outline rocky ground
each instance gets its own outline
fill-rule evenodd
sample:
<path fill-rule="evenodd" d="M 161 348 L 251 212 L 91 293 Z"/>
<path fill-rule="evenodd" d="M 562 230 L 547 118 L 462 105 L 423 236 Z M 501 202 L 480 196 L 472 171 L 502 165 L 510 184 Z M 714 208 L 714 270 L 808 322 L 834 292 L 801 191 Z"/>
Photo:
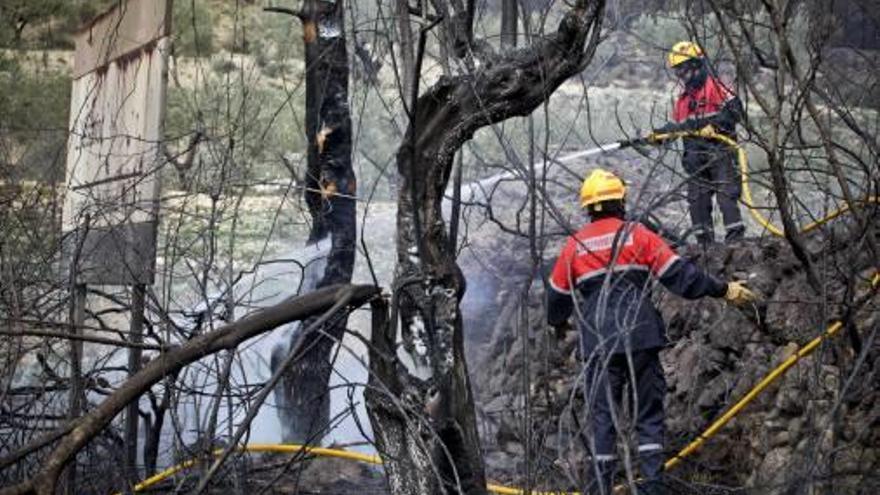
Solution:
<path fill-rule="evenodd" d="M 671 473 L 678 493 L 731 493 L 749 487 L 752 493 L 819 493 L 807 490 L 808 480 L 834 480 L 834 493 L 872 493 L 869 488 L 880 486 L 875 473 L 880 461 L 880 397 L 876 392 L 880 362 L 880 344 L 866 341 L 867 350 L 854 373 L 857 358 L 846 335 L 839 335 L 803 361 L 764 393 L 696 454 Z M 750 240 L 734 247 L 716 246 L 706 252 L 687 248 L 684 253 L 718 276 L 748 280 L 764 301 L 752 309 L 736 309 L 716 300 L 689 302 L 659 290 L 654 296 L 668 324 L 672 345 L 661 355 L 668 380 L 667 413 L 669 456 L 693 439 L 777 365 L 818 334 L 845 309 L 832 303 L 843 299 L 844 289 L 838 281 L 853 268 L 868 279 L 860 264 L 840 251 L 829 257 L 821 275 L 827 282 L 821 296 L 810 291 L 797 261 L 782 240 Z M 526 300 L 518 295 L 523 289 L 515 284 L 500 291 L 496 303 L 499 315 L 475 379 L 485 429 L 488 469 L 493 478 L 521 481 L 527 469 L 524 452 L 532 452 L 530 471 L 539 487 L 577 488 L 583 478 L 582 426 L 589 420 L 582 413 L 582 393 L 577 379 L 581 369 L 577 351 L 578 335 L 573 331 L 558 341 L 544 328 L 541 283 L 536 280 Z M 859 312 L 855 325 L 864 335 L 877 326 L 876 310 Z M 527 395 L 524 376 L 529 376 Z"/>
<path fill-rule="evenodd" d="M 659 289 L 654 297 L 668 324 L 671 346 L 661 354 L 668 381 L 667 410 L 668 452 L 670 456 L 692 440 L 775 367 L 803 346 L 846 310 L 833 302 L 846 298 L 840 282 L 853 269 L 867 279 L 865 259 L 829 242 L 811 244 L 811 249 L 825 256 L 819 273 L 825 283 L 821 296 L 806 288 L 805 275 L 783 240 L 750 239 L 735 246 L 718 245 L 706 251 L 687 246 L 680 251 L 708 270 L 727 279 L 745 279 L 763 300 L 753 308 L 737 309 L 717 300 L 686 301 Z M 864 339 L 865 354 L 857 356 L 845 331 L 795 366 L 698 451 L 670 473 L 672 493 L 765 493 L 769 494 L 808 493 L 867 494 L 880 484 L 876 473 L 880 463 L 880 399 L 877 393 L 880 365 L 880 343 Z M 534 278 L 528 291 L 524 289 L 532 271 L 526 258 L 515 254 L 527 251 L 527 246 L 498 240 L 493 259 L 464 267 L 474 277 L 484 277 L 478 285 L 491 287 L 474 305 L 481 309 L 480 318 L 470 317 L 465 325 L 472 337 L 471 364 L 489 478 L 507 485 L 522 486 L 527 472 L 535 487 L 545 489 L 579 489 L 584 481 L 583 427 L 590 421 L 583 413 L 577 331 L 558 339 L 544 326 L 543 287 L 539 277 Z M 380 469 L 341 461 L 319 460 L 307 464 L 304 470 L 291 469 L 276 482 L 261 481 L 268 493 L 385 494 Z M 876 300 L 855 316 L 856 329 L 865 337 L 878 325 Z M 267 457 L 259 462 L 277 466 L 284 460 Z M 857 290 L 856 299 L 867 292 L 864 283 Z"/>
<path fill-rule="evenodd" d="M 384 495 L 388 493 L 382 469 L 371 466 L 338 459 L 321 458 L 303 462 L 290 463 L 290 456 L 267 456 L 258 460 L 262 474 L 255 477 L 251 474 L 248 478 L 251 485 L 267 495 L 336 495 L 347 494 L 370 495 Z"/>
<path fill-rule="evenodd" d="M 479 222 L 474 215 L 460 262 L 469 282 L 463 306 L 469 365 L 477 395 L 478 416 L 490 480 L 518 487 L 528 478 L 535 487 L 546 489 L 579 489 L 585 480 L 582 434 L 590 419 L 583 414 L 577 332 L 570 332 L 559 340 L 546 329 L 542 274 L 552 261 L 565 232 L 554 224 L 543 256 L 533 264 L 525 238 L 501 233 L 495 222 L 511 220 L 500 213 L 494 221 Z M 772 237 L 757 237 L 757 227 L 750 223 L 751 238 L 734 246 L 717 245 L 706 251 L 685 245 L 679 251 L 718 277 L 745 280 L 762 296 L 760 305 L 739 310 L 717 300 L 685 301 L 662 290 L 655 291 L 656 302 L 666 320 L 672 345 L 661 354 L 667 377 L 667 454 L 671 456 L 692 440 L 775 367 L 816 336 L 847 309 L 839 302 L 856 299 L 866 291 L 868 256 L 843 241 L 849 225 L 841 220 L 807 241 L 822 285 L 814 291 L 786 242 Z M 841 333 L 771 386 L 705 446 L 670 473 L 674 493 L 818 493 L 833 479 L 833 494 L 870 493 L 880 482 L 874 473 L 880 463 L 880 401 L 877 391 L 880 343 L 865 339 L 865 354 L 857 356 L 845 331 Z M 681 234 L 688 226 L 682 198 L 673 194 L 681 173 L 671 166 L 648 167 L 649 160 L 632 153 L 631 157 L 603 156 L 577 169 L 599 165 L 623 175 L 632 189 L 630 210 L 637 212 L 659 204 L 654 211 L 668 229 Z M 308 488 L 315 493 L 350 493 L 351 483 L 370 493 L 382 493 L 381 471 L 367 467 L 338 469 L 322 460 L 309 464 L 317 476 Z M 551 192 L 571 225 L 579 225 L 584 219 L 570 204 L 571 192 L 560 186 Z M 877 325 L 876 298 L 854 318 L 856 330 L 866 337 Z M 859 273 L 860 283 L 848 295 L 844 282 L 851 273 Z M 499 191 L 499 201 L 516 204 L 517 191 Z M 276 493 L 284 493 L 290 483 L 272 485 Z"/>

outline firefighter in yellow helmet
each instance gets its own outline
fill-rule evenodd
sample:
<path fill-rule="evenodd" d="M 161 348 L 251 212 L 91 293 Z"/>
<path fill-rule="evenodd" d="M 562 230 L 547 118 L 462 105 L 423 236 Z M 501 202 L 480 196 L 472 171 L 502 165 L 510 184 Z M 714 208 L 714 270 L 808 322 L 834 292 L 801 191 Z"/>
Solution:
<path fill-rule="evenodd" d="M 619 416 L 624 385 L 631 382 L 637 397 L 638 410 L 634 413 L 639 444 L 637 449 L 641 473 L 645 483 L 640 493 L 664 493 L 661 479 L 664 457 L 664 401 L 666 386 L 658 352 L 668 344 L 664 323 L 651 300 L 651 278 L 658 279 L 667 289 L 684 298 L 723 297 L 736 305 L 754 301 L 755 295 L 740 282 L 724 282 L 704 272 L 687 259 L 678 256 L 663 239 L 640 223 L 625 220 L 626 184 L 613 173 L 596 168 L 584 181 L 580 191 L 580 203 L 592 220 L 567 240 L 550 276 L 548 298 L 548 323 L 555 328 L 566 327 L 576 303 L 579 307 L 577 325 L 581 333 L 582 354 L 586 367 L 587 414 L 593 420 L 589 446 L 592 462 L 588 468 L 587 478 L 591 480 L 587 494 L 609 494 L 617 467 L 615 418 Z"/>
<path fill-rule="evenodd" d="M 715 140 L 699 137 L 684 137 L 683 141 L 684 149 L 683 166 L 689 177 L 687 194 L 693 229 L 700 244 L 707 245 L 714 242 L 714 228 L 712 219 L 713 195 L 718 205 L 725 225 L 727 242 L 739 240 L 744 236 L 745 230 L 738 202 L 741 194 L 741 176 L 736 166 L 735 155 L 726 145 Z M 676 99 L 672 113 L 673 122 L 655 130 L 648 140 L 660 141 L 669 133 L 683 131 L 695 131 L 711 126 L 714 131 L 732 138 L 736 138 L 735 126 L 743 118 L 744 112 L 741 101 L 732 91 L 709 73 L 709 68 L 702 48 L 692 41 L 681 41 L 673 46 L 667 56 L 667 65 L 675 74 L 682 86 L 682 90 Z"/>

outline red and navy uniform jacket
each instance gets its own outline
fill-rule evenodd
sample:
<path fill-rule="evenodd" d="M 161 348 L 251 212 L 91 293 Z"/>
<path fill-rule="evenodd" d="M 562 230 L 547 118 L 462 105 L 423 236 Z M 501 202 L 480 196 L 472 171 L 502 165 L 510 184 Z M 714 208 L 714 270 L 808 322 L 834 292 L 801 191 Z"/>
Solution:
<path fill-rule="evenodd" d="M 571 316 L 576 302 L 579 309 L 576 315 L 583 338 L 584 351 L 590 352 L 598 348 L 607 353 L 618 353 L 663 347 L 668 343 L 662 318 L 651 302 L 650 291 L 652 278 L 656 278 L 672 292 L 688 299 L 695 299 L 705 296 L 722 297 L 726 290 L 726 284 L 705 273 L 688 260 L 678 256 L 664 240 L 641 224 L 608 217 L 589 223 L 568 239 L 551 273 L 548 300 L 548 324 L 561 325 Z"/>
<path fill-rule="evenodd" d="M 704 83 L 696 88 L 687 88 L 680 94 L 675 102 L 672 113 L 673 122 L 662 127 L 656 132 L 695 131 L 701 129 L 710 124 L 720 133 L 736 139 L 735 125 L 741 121 L 745 113 L 740 99 L 728 88 L 710 75 L 706 75 Z M 687 170 L 691 171 L 698 170 L 704 166 L 707 159 L 712 159 L 719 150 L 729 151 L 725 143 L 698 137 L 685 137 L 683 141 L 684 149 L 683 161 Z"/>
<path fill-rule="evenodd" d="M 673 108 L 672 117 L 675 122 L 697 130 L 708 124 L 712 124 L 722 132 L 732 136 L 735 131 L 735 125 L 741 114 L 741 104 L 735 94 L 713 77 L 707 76 L 703 85 L 695 89 L 686 89 L 678 97 Z"/>
<path fill-rule="evenodd" d="M 704 83 L 696 89 L 686 88 L 678 97 L 675 102 L 672 113 L 673 122 L 655 130 L 659 132 L 692 131 L 698 130 L 710 124 L 714 126 L 719 132 L 736 139 L 735 128 L 737 123 L 743 119 L 744 111 L 741 101 L 733 92 L 715 78 L 707 75 Z M 685 152 L 707 146 L 724 146 L 723 144 L 701 138 L 684 138 Z"/>

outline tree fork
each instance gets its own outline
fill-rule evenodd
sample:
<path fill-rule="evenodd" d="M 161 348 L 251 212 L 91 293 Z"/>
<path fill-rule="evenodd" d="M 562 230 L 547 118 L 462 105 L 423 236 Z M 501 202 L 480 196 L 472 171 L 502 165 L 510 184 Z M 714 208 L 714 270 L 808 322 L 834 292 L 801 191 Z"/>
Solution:
<path fill-rule="evenodd" d="M 379 449 L 387 469 L 393 495 L 449 492 L 473 494 L 486 494 L 485 479 L 471 391 L 463 349 L 462 321 L 459 306 L 465 286 L 442 216 L 442 203 L 456 152 L 479 128 L 516 116 L 527 116 L 569 77 L 579 72 L 592 58 L 598 43 L 605 1 L 590 2 L 581 1 L 563 18 L 557 31 L 526 50 L 508 53 L 506 57 L 474 74 L 443 78 L 418 99 L 403 143 L 397 154 L 398 171 L 401 177 L 397 217 L 398 232 L 395 295 L 401 320 L 404 348 L 421 372 L 412 372 L 395 359 L 396 321 L 390 321 L 387 330 L 372 332 L 376 355 L 371 357 L 372 382 L 387 388 L 388 393 L 370 392 L 367 400 Z"/>

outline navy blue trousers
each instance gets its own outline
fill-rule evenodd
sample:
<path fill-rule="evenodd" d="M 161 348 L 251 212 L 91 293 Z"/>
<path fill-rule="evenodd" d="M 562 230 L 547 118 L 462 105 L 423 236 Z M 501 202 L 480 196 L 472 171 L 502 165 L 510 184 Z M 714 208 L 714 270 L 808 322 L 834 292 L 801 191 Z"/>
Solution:
<path fill-rule="evenodd" d="M 690 215 L 697 239 L 702 244 L 714 243 L 714 229 L 712 216 L 714 196 L 722 215 L 726 230 L 726 241 L 738 240 L 743 237 L 745 230 L 738 202 L 741 195 L 741 175 L 737 166 L 734 153 L 730 150 L 716 147 L 686 150 L 683 160 L 683 167 L 689 175 L 687 186 L 687 196 Z"/>
<path fill-rule="evenodd" d="M 628 354 L 615 354 L 605 358 L 592 359 L 586 374 L 587 407 L 593 430 L 592 463 L 587 478 L 593 480 L 588 493 L 609 494 L 617 466 L 615 418 L 619 423 L 622 400 L 632 400 L 632 388 L 635 388 L 635 402 L 630 409 L 634 413 L 638 438 L 638 455 L 641 477 L 648 481 L 659 480 L 663 470 L 664 418 L 664 400 L 666 392 L 666 383 L 659 357 L 659 349 L 652 349 Z M 632 387 L 624 399 L 624 388 L 628 382 Z"/>

